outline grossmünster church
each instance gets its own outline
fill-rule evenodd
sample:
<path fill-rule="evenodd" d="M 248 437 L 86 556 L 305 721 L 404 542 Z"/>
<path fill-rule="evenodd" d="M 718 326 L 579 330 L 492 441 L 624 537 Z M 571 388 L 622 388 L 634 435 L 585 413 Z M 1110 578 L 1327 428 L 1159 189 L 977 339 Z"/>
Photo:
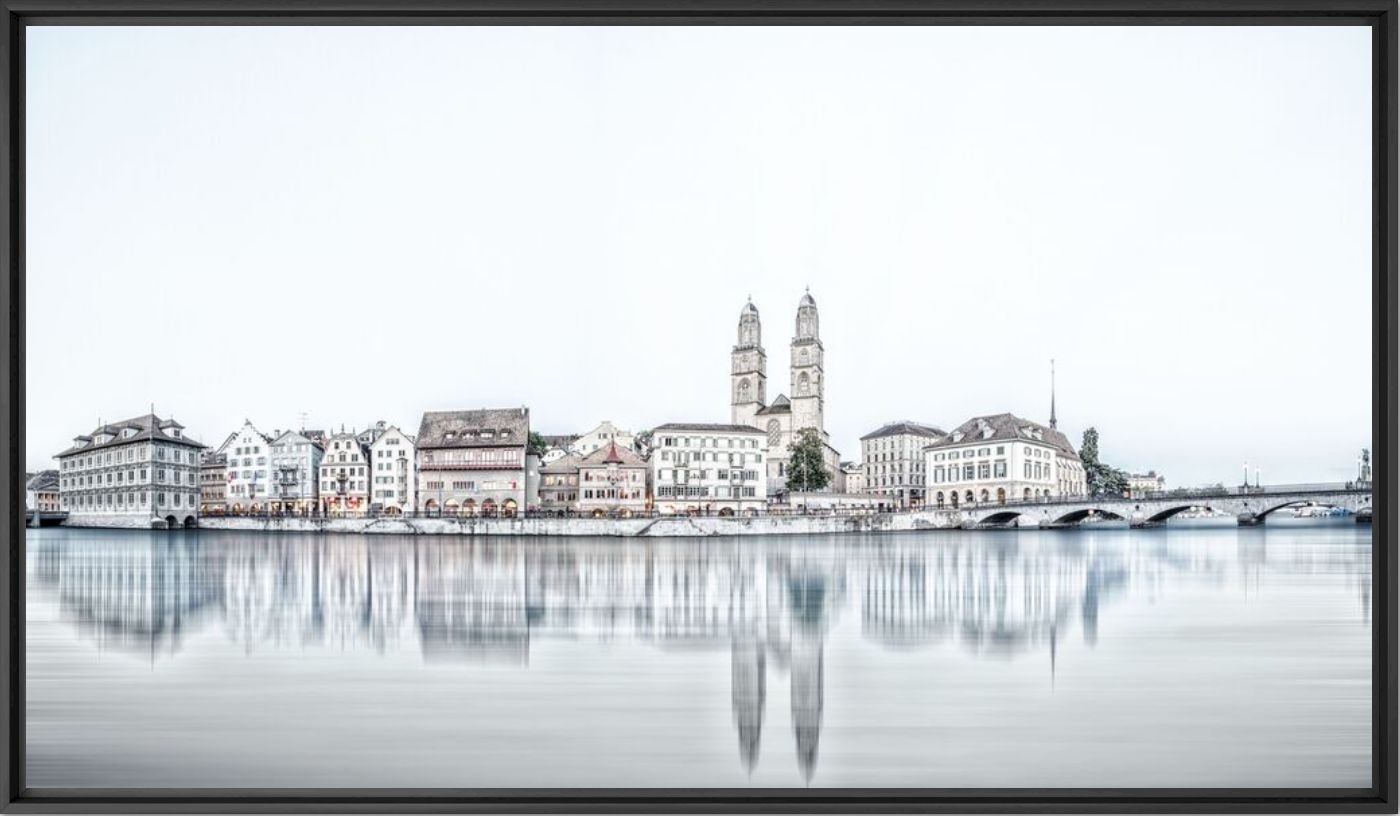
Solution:
<path fill-rule="evenodd" d="M 790 454 L 788 448 L 801 430 L 811 428 L 817 431 L 825 446 L 825 467 L 834 477 L 839 466 L 839 455 L 831 445 L 824 424 L 825 393 L 824 350 L 820 337 L 818 308 L 808 291 L 799 302 L 789 363 L 791 397 L 780 394 L 769 404 L 767 400 L 766 354 L 762 342 L 761 322 L 758 310 L 750 300 L 744 307 L 739 318 L 737 343 L 731 353 L 731 423 L 759 428 L 767 433 L 768 491 L 770 496 L 786 492 Z"/>

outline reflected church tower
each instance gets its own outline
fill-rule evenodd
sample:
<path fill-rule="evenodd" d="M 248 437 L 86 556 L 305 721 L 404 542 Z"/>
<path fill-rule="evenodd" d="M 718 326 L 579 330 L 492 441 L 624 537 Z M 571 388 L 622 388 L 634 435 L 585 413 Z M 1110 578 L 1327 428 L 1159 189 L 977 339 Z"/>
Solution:
<path fill-rule="evenodd" d="M 798 762 L 805 781 L 810 783 L 815 771 L 821 727 L 823 704 L 823 645 L 821 632 L 802 627 L 794 632 L 790 653 L 791 707 Z"/>
<path fill-rule="evenodd" d="M 751 775 L 758 759 L 766 695 L 766 662 L 765 645 L 753 636 L 743 636 L 734 638 L 732 658 L 732 701 L 739 740 L 741 761 L 746 771 Z"/>
<path fill-rule="evenodd" d="M 750 299 L 742 309 L 738 327 L 737 342 L 731 353 L 731 423 L 738 425 L 755 426 L 757 413 L 763 408 L 766 402 L 766 357 L 761 342 L 761 325 L 758 311 Z"/>

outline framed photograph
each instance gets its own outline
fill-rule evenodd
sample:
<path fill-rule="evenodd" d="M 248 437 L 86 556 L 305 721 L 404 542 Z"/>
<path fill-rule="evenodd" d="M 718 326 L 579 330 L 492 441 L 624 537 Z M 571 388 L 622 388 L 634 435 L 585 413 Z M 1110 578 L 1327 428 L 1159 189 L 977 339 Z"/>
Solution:
<path fill-rule="evenodd" d="M 4 807 L 14 812 L 1396 812 L 1396 3 L 1392 0 L 1046 0 L 542 1 L 0 0 L 6 121 L 5 454 Z"/>

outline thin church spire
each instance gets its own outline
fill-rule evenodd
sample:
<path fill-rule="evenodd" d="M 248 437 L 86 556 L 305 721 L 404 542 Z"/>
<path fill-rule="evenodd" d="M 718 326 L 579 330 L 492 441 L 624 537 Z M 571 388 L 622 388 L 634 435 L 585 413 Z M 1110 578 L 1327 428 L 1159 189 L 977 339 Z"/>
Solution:
<path fill-rule="evenodd" d="M 1055 362 L 1052 357 L 1050 361 L 1051 371 L 1051 406 L 1049 423 L 1049 427 L 1053 429 L 1057 428 L 1057 422 L 1055 404 Z"/>

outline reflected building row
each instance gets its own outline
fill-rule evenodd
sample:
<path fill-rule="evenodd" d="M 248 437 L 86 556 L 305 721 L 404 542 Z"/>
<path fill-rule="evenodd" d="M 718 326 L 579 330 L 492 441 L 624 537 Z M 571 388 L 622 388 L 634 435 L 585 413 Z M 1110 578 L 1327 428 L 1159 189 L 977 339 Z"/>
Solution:
<path fill-rule="evenodd" d="M 810 781 L 816 765 L 823 709 L 824 641 L 842 615 L 856 613 L 863 637 L 890 647 L 952 642 L 981 654 L 1006 655 L 1043 650 L 1053 659 L 1057 640 L 1076 627 L 1092 646 L 1103 606 L 1134 583 L 1156 588 L 1170 572 L 1225 577 L 1230 555 L 1156 541 L 1139 546 L 1096 546 L 1082 536 L 1028 543 L 1012 534 L 968 534 L 934 545 L 912 538 L 746 542 L 707 540 L 527 543 L 513 541 L 261 536 L 257 540 L 177 539 L 154 533 L 144 542 L 59 539 L 41 543 L 34 555 L 36 584 L 57 599 L 63 614 L 106 646 L 156 655 L 176 654 L 182 637 L 197 626 L 216 625 L 242 650 L 319 647 L 338 649 L 420 650 L 425 659 L 527 663 L 533 638 L 590 637 L 725 649 L 731 654 L 731 697 L 741 763 L 752 772 L 759 760 L 769 677 L 787 675 L 795 744 L 802 773 Z M 1370 547 L 1338 548 L 1325 560 L 1283 552 L 1280 568 L 1336 570 L 1369 575 Z M 1269 568 L 1267 551 L 1233 553 L 1245 571 Z"/>

